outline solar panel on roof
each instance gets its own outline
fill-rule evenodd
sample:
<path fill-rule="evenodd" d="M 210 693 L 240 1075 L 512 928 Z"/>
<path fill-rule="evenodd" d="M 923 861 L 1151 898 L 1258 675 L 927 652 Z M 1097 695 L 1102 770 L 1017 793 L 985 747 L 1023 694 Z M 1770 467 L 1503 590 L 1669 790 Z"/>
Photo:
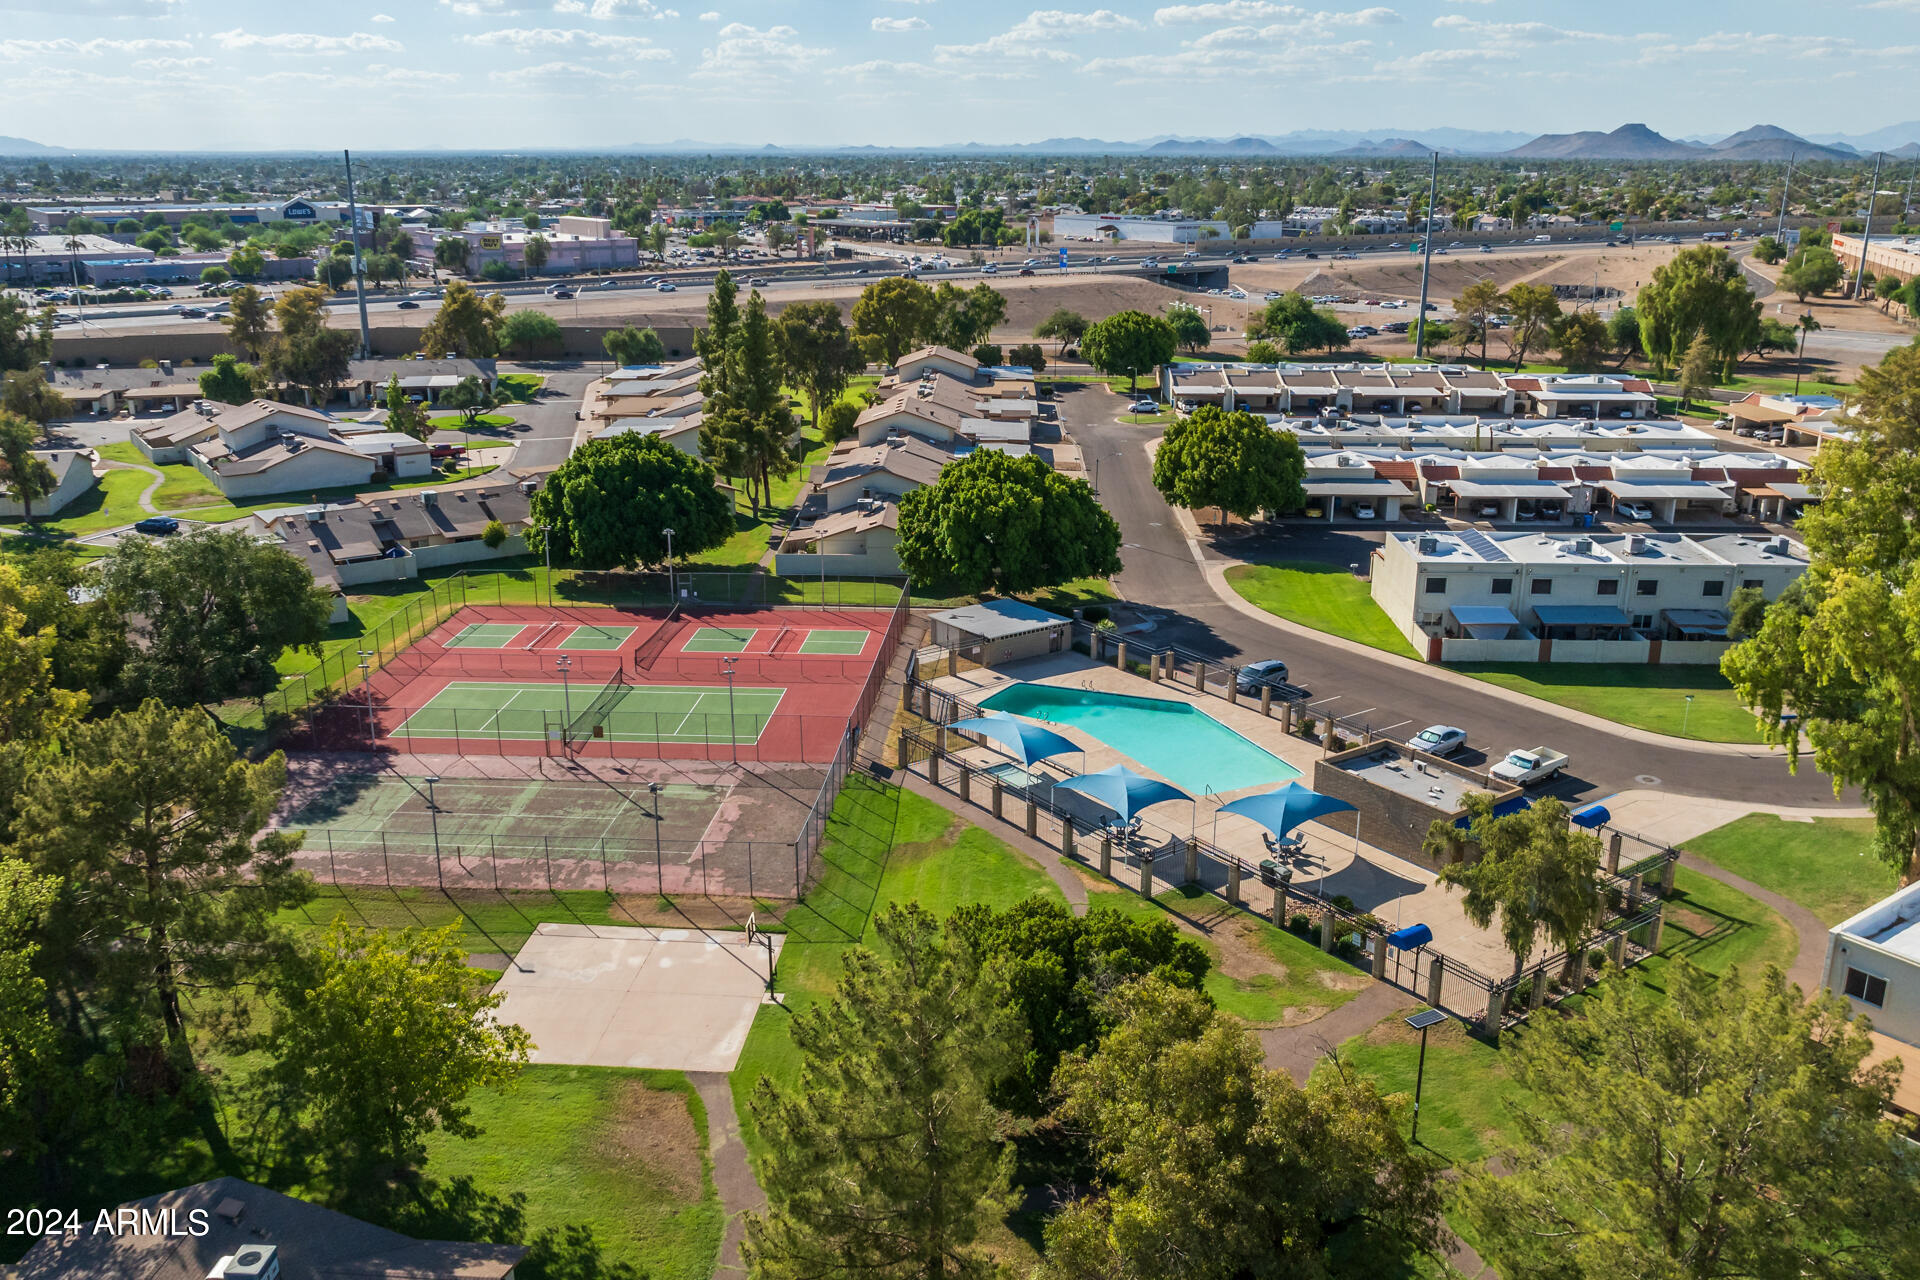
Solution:
<path fill-rule="evenodd" d="M 1459 541 L 1483 559 L 1489 561 L 1507 562 L 1511 559 L 1497 543 L 1479 530 L 1467 528 L 1455 531 Z"/>

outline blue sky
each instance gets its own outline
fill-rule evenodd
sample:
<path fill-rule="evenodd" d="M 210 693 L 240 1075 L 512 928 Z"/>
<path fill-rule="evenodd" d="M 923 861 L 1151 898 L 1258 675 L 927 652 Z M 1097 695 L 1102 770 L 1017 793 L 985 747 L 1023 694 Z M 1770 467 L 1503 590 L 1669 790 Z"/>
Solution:
<path fill-rule="evenodd" d="M 348 0 L 323 4 L 219 0 L 0 0 L 0 132 L 63 146 L 166 149 L 227 148 L 594 147 L 693 139 L 742 143 L 919 145 L 1076 135 L 1112 138 L 1336 128 L 1417 130 L 1423 124 L 1536 133 L 1644 122 L 1671 136 L 1723 133 L 1761 122 L 1805 132 L 1861 132 L 1920 116 L 1920 0 L 1560 3 L 1555 0 L 1411 0 L 1358 4 L 1250 0 L 1041 8 L 1008 0 Z"/>

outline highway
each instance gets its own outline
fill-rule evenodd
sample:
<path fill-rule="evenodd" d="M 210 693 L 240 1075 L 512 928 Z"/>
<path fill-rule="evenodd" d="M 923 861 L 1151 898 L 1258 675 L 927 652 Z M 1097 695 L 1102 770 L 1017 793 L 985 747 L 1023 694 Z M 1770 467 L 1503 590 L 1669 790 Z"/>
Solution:
<path fill-rule="evenodd" d="M 1116 423 L 1119 400 L 1096 385 L 1060 393 L 1062 426 L 1091 460 L 1100 459 L 1101 500 L 1122 526 L 1124 571 L 1114 580 L 1123 597 L 1163 615 L 1149 639 L 1174 644 L 1209 658 L 1236 664 L 1277 657 L 1289 663 L 1290 678 L 1308 688 L 1317 713 L 1342 715 L 1397 737 L 1437 722 L 1467 728 L 1474 750 L 1462 755 L 1463 763 L 1483 764 L 1483 751 L 1547 744 L 1570 753 L 1569 776 L 1547 790 L 1572 802 L 1599 799 L 1630 787 L 1732 799 L 1766 805 L 1836 806 L 1830 781 L 1805 764 L 1797 777 L 1789 774 L 1783 757 L 1755 746 L 1749 753 L 1661 744 L 1568 721 L 1544 704 L 1519 704 L 1457 685 L 1409 661 L 1371 654 L 1267 624 L 1220 601 L 1206 580 L 1172 511 L 1151 483 L 1147 447 L 1160 429 Z M 1236 549 L 1256 557 L 1364 564 L 1376 541 L 1348 531 L 1297 529 Z"/>

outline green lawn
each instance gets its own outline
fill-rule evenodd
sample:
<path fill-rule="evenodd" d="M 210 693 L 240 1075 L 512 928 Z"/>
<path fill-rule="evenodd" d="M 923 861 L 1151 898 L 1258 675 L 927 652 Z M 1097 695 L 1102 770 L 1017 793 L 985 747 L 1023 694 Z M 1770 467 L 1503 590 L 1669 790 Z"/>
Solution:
<path fill-rule="evenodd" d="M 1559 663 L 1465 664 L 1450 664 L 1452 669 L 1502 687 L 1637 728 L 1693 740 L 1760 743 L 1753 716 L 1741 704 L 1717 667 L 1707 664 L 1669 665 Z M 1694 696 L 1690 711 L 1685 698 Z"/>
<path fill-rule="evenodd" d="M 1370 596 L 1368 584 L 1343 567 L 1319 562 L 1283 562 L 1235 566 L 1227 570 L 1227 581 L 1249 603 L 1282 618 L 1404 657 L 1417 657 L 1414 650 Z"/>
<path fill-rule="evenodd" d="M 36 519 L 30 523 L 20 519 L 0 520 L 0 532 L 10 541 L 17 538 L 27 542 L 59 541 L 132 523 L 146 515 L 138 504 L 139 496 L 154 479 L 144 472 L 121 469 L 107 469 L 95 487 L 68 504 L 56 519 Z"/>
<path fill-rule="evenodd" d="M 441 1183 L 466 1177 L 480 1196 L 525 1197 L 522 1241 L 536 1246 L 519 1273 L 530 1278 L 604 1275 L 578 1244 L 553 1250 L 536 1243 L 543 1232 L 588 1229 L 604 1263 L 626 1263 L 651 1280 L 708 1280 L 716 1260 L 726 1218 L 710 1178 L 705 1109 L 687 1078 L 681 1073 L 564 1066 L 532 1066 L 511 1089 L 482 1091 L 472 1096 L 472 1119 L 483 1131 L 478 1138 L 462 1139 L 436 1133 L 428 1142 L 428 1175 Z"/>
<path fill-rule="evenodd" d="M 1326 954 L 1310 943 L 1224 902 L 1198 886 L 1186 886 L 1162 892 L 1150 901 L 1123 889 L 1090 892 L 1089 907 L 1106 907 L 1134 916 L 1154 916 L 1166 911 L 1211 931 L 1199 940 L 1213 961 L 1204 986 L 1219 1008 L 1258 1026 L 1285 1022 L 1289 1010 L 1321 1009 L 1325 1013 L 1351 1000 L 1366 985 L 1359 970 Z M 1223 971 L 1228 968 L 1242 968 L 1248 959 L 1271 963 L 1271 970 L 1240 976 Z M 1225 962 L 1224 937 L 1240 963 Z"/>
<path fill-rule="evenodd" d="M 476 479 L 496 469 L 490 464 L 452 471 L 440 471 L 427 478 L 373 483 L 363 486 L 323 489 L 310 494 L 297 492 L 272 495 L 255 502 L 184 508 L 173 513 L 182 518 L 211 523 L 232 521 L 258 512 L 306 504 L 310 501 L 326 503 L 350 500 L 356 496 L 443 486 Z"/>
<path fill-rule="evenodd" d="M 1511 1053 L 1527 1037 L 1526 1025 L 1503 1035 L 1497 1048 L 1467 1035 L 1460 1023 L 1453 1020 L 1429 1033 L 1419 1140 L 1455 1165 L 1489 1156 L 1510 1128 L 1509 1105 L 1527 1094 L 1512 1076 Z M 1784 968 L 1793 962 L 1799 948 L 1793 931 L 1780 916 L 1749 897 L 1688 870 L 1683 862 L 1678 870 L 1675 893 L 1668 901 L 1662 953 L 1606 980 L 1631 982 L 1646 999 L 1662 998 L 1674 959 L 1680 956 L 1716 975 L 1737 964 L 1750 968 L 1770 963 Z M 1397 1016 L 1342 1044 L 1341 1053 L 1386 1092 L 1411 1092 L 1417 1066 L 1418 1039 Z M 1577 996 L 1562 1007 L 1577 1010 L 1582 998 Z"/>
<path fill-rule="evenodd" d="M 743 1137 L 756 1159 L 765 1152 L 749 1107 L 755 1083 L 764 1076 L 786 1085 L 798 1079 L 800 1057 L 787 1032 L 793 1017 L 832 995 L 841 972 L 840 958 L 853 942 L 870 939 L 870 919 L 891 903 L 916 901 L 943 919 L 958 906 L 977 902 L 1005 908 L 1035 893 L 1061 901 L 1060 891 L 1043 870 L 988 832 L 959 821 L 941 807 L 910 792 L 854 774 L 836 804 L 819 858 L 824 872 L 804 903 L 786 913 L 787 938 L 776 980 L 786 1003 L 760 1009 L 731 1079 Z"/>
<path fill-rule="evenodd" d="M 528 403 L 534 400 L 536 394 L 545 384 L 545 376 L 536 374 L 517 373 L 500 375 L 496 380 L 496 387 L 502 399 L 516 403 Z"/>
<path fill-rule="evenodd" d="M 219 501 L 222 495 L 216 485 L 192 466 L 184 463 L 152 464 L 132 441 L 121 441 L 97 447 L 101 458 L 158 470 L 165 478 L 152 500 L 157 509 L 166 510 Z"/>
<path fill-rule="evenodd" d="M 515 419 L 508 415 L 497 413 L 485 413 L 477 415 L 470 421 L 460 414 L 455 413 L 431 418 L 431 424 L 436 432 L 467 432 L 496 434 L 514 425 Z"/>
<path fill-rule="evenodd" d="M 1686 852 L 1699 855 L 1722 868 L 1804 906 L 1827 925 L 1837 924 L 1893 891 L 1898 886 L 1898 873 L 1874 855 L 1872 847 L 1873 821 L 1867 818 L 1822 818 L 1809 822 L 1788 821 L 1769 814 L 1752 814 L 1685 842 Z"/>

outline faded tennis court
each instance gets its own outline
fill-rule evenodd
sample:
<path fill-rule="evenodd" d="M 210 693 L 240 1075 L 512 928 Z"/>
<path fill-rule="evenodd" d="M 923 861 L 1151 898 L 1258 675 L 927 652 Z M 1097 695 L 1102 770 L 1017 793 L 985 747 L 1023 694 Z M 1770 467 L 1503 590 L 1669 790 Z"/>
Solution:
<path fill-rule="evenodd" d="M 574 692 L 551 683 L 456 681 L 449 683 L 394 728 L 393 735 L 542 741 L 568 729 L 578 715 L 590 717 L 579 732 L 594 739 L 625 743 L 757 744 L 787 693 L 784 688 L 669 685 L 617 687 L 603 694 L 591 687 Z"/>

